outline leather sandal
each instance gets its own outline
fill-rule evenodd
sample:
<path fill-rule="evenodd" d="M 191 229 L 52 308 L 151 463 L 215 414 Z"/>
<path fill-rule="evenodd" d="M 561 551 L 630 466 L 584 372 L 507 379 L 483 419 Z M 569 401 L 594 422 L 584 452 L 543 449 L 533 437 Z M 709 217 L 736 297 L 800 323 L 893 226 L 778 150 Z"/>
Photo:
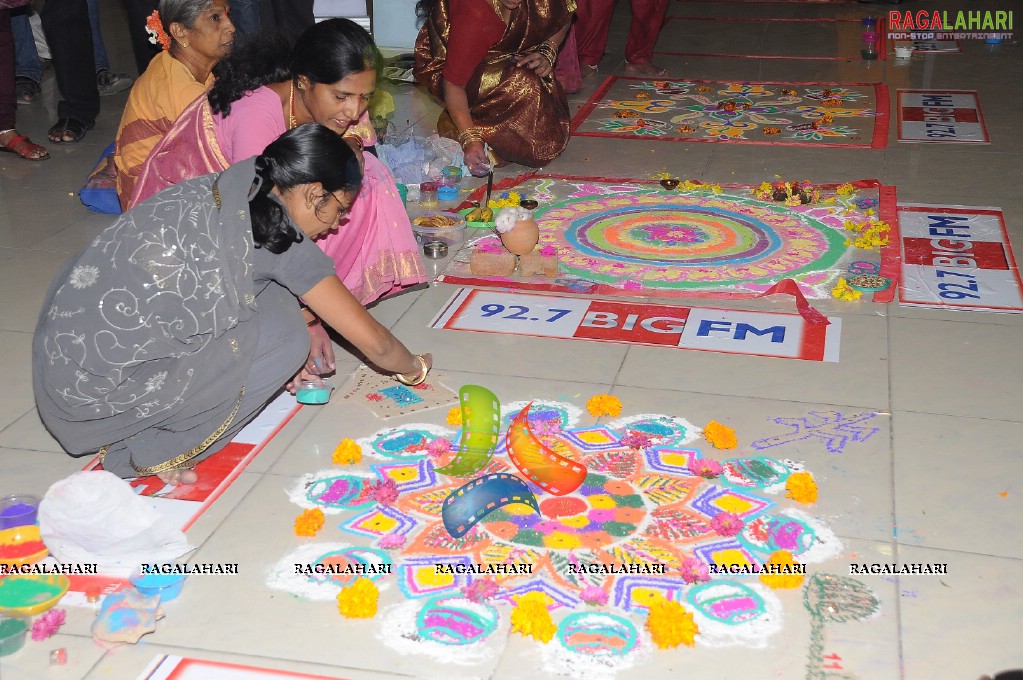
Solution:
<path fill-rule="evenodd" d="M 88 125 L 70 116 L 65 116 L 57 121 L 57 122 L 48 132 L 49 140 L 53 143 L 61 144 L 64 143 L 75 143 L 81 140 L 85 135 L 87 131 L 93 127 L 91 124 Z"/>

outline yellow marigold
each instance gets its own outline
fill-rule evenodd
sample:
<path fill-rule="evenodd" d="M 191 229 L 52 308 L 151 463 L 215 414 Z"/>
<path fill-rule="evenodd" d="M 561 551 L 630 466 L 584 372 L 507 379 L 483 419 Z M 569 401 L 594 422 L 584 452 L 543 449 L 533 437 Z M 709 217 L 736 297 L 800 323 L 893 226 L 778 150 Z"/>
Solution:
<path fill-rule="evenodd" d="M 461 411 L 460 407 L 452 407 L 449 411 L 446 418 L 447 423 L 453 426 L 460 426 L 462 423 L 462 418 Z"/>
<path fill-rule="evenodd" d="M 587 401 L 586 407 L 591 416 L 598 418 L 602 416 L 618 417 L 621 413 L 622 407 L 622 403 L 620 399 L 614 396 L 606 394 L 600 394 L 592 397 Z"/>
<path fill-rule="evenodd" d="M 532 592 L 516 597 L 516 605 L 511 614 L 511 621 L 512 631 L 527 637 L 531 637 L 546 644 L 552 639 L 557 629 L 548 610 L 548 604 L 552 601 L 547 595 L 541 592 Z"/>
<path fill-rule="evenodd" d="M 716 183 L 712 183 L 714 184 L 709 185 L 711 190 L 715 194 L 720 194 L 724 192 L 720 184 Z"/>
<path fill-rule="evenodd" d="M 737 440 L 733 429 L 715 421 L 710 421 L 703 429 L 703 437 L 716 448 L 721 449 L 731 449 L 737 447 Z"/>
<path fill-rule="evenodd" d="M 672 179 L 673 177 L 671 173 L 667 172 L 666 168 L 662 168 L 661 172 L 656 172 L 651 175 L 652 178 L 657 180 L 664 179 Z"/>
<path fill-rule="evenodd" d="M 757 187 L 751 190 L 751 193 L 756 197 L 762 200 L 768 200 L 772 198 L 773 194 L 773 186 L 767 181 L 763 182 Z"/>
<path fill-rule="evenodd" d="M 851 288 L 845 278 L 840 278 L 831 291 L 832 296 L 837 299 L 852 301 L 861 298 L 863 292 Z"/>
<path fill-rule="evenodd" d="M 678 188 L 680 192 L 684 192 L 691 191 L 704 188 L 702 184 L 687 179 L 680 184 Z"/>
<path fill-rule="evenodd" d="M 774 552 L 765 564 L 766 569 L 759 575 L 761 582 L 773 589 L 789 589 L 796 588 L 802 585 L 805 575 L 802 571 L 801 564 L 793 560 L 792 554 L 784 549 Z"/>
<path fill-rule="evenodd" d="M 846 184 L 839 185 L 836 189 L 836 193 L 841 196 L 848 196 L 853 194 L 856 190 L 854 186 L 850 183 L 844 183 Z"/>
<path fill-rule="evenodd" d="M 316 508 L 306 510 L 294 520 L 294 531 L 295 535 L 313 537 L 323 526 L 325 521 L 324 514 L 321 509 Z"/>
<path fill-rule="evenodd" d="M 801 503 L 808 504 L 816 503 L 818 496 L 818 489 L 813 477 L 809 472 L 799 472 L 791 474 L 786 483 L 787 496 Z"/>
<path fill-rule="evenodd" d="M 692 647 L 695 643 L 695 635 L 699 633 L 699 628 L 693 619 L 693 615 L 677 602 L 669 601 L 662 596 L 658 595 L 656 600 L 651 604 L 645 624 L 645 628 L 651 635 L 652 640 L 659 648 L 664 649 L 674 648 L 682 644 Z"/>
<path fill-rule="evenodd" d="M 348 438 L 343 438 L 334 451 L 332 459 L 334 464 L 340 465 L 345 464 L 357 464 L 361 461 L 362 455 L 361 446 L 352 439 Z"/>
<path fill-rule="evenodd" d="M 343 588 L 336 597 L 340 614 L 347 618 L 372 618 L 377 612 L 379 591 L 376 585 L 368 578 L 360 577 L 351 585 Z"/>

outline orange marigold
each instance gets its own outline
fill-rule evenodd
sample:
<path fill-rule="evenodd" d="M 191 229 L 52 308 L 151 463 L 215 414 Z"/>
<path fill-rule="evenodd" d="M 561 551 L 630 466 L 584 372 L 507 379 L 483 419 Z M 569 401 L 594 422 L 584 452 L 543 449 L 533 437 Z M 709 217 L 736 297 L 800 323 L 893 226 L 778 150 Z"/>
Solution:
<path fill-rule="evenodd" d="M 323 527 L 325 521 L 324 514 L 320 508 L 314 508 L 303 511 L 303 513 L 295 519 L 294 526 L 294 535 L 312 537 Z"/>
<path fill-rule="evenodd" d="M 591 416 L 598 418 L 602 416 L 616 417 L 620 415 L 622 410 L 622 403 L 620 399 L 614 396 L 606 394 L 600 394 L 592 397 L 587 401 L 586 407 Z"/>
<path fill-rule="evenodd" d="M 674 648 L 682 643 L 690 647 L 695 645 L 695 635 L 699 633 L 699 628 L 693 619 L 693 615 L 677 602 L 669 601 L 659 594 L 655 602 L 651 603 L 645 625 L 646 630 L 651 634 L 651 638 L 655 645 L 662 649 Z"/>
<path fill-rule="evenodd" d="M 805 577 L 801 564 L 793 560 L 792 554 L 784 549 L 774 552 L 765 564 L 765 570 L 759 575 L 760 581 L 773 589 L 788 589 L 800 587 Z"/>
<path fill-rule="evenodd" d="M 377 613 L 379 590 L 375 584 L 368 578 L 360 577 L 351 585 L 343 588 L 336 597 L 339 611 L 345 618 L 372 618 Z"/>
<path fill-rule="evenodd" d="M 357 464 L 361 461 L 362 455 L 361 446 L 352 439 L 348 438 L 343 438 L 334 451 L 332 459 L 334 464 L 340 465 L 345 464 Z"/>
<path fill-rule="evenodd" d="M 786 482 L 787 496 L 798 502 L 806 504 L 811 504 L 816 502 L 818 498 L 818 491 L 817 486 L 813 477 L 809 472 L 800 472 L 791 474 Z"/>
<path fill-rule="evenodd" d="M 716 448 L 721 449 L 731 449 L 737 447 L 737 440 L 733 429 L 715 421 L 710 421 L 703 429 L 703 437 Z"/>

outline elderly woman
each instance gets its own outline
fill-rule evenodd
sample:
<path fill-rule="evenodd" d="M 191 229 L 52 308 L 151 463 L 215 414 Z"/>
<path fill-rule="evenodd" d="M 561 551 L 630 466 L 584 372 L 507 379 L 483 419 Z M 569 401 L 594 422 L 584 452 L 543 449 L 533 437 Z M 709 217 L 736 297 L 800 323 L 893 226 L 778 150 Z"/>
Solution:
<path fill-rule="evenodd" d="M 217 80 L 207 96 L 193 102 L 149 157 L 130 205 L 181 179 L 219 170 L 254 153 L 287 130 L 308 122 L 323 124 L 345 138 L 365 163 L 365 180 L 346 222 L 316 242 L 335 261 L 337 273 L 354 296 L 364 304 L 425 281 L 425 272 L 404 206 L 392 175 L 373 154 L 361 154 L 361 148 L 377 143 L 366 109 L 376 86 L 377 51 L 368 33 L 349 19 L 330 19 L 305 31 L 291 52 L 281 42 L 267 39 L 255 45 L 242 46 L 213 70 Z"/>
<path fill-rule="evenodd" d="M 466 164 L 475 176 L 486 174 L 491 168 L 490 161 L 517 163 L 532 167 L 542 166 L 559 156 L 568 144 L 570 115 L 564 90 L 553 76 L 559 47 L 568 32 L 575 7 L 575 0 L 418 0 L 417 13 L 426 20 L 416 41 L 415 75 L 443 102 L 446 110 L 438 122 L 438 133 L 458 140 L 463 148 Z M 494 158 L 489 158 L 485 145 L 489 145 Z"/>
<path fill-rule="evenodd" d="M 33 372 L 36 401 L 44 424 L 72 456 L 99 451 L 105 469 L 124 477 L 158 474 L 166 481 L 194 481 L 194 476 L 181 472 L 225 446 L 301 368 L 309 352 L 309 337 L 298 297 L 375 364 L 408 385 L 423 382 L 430 367 L 430 355 L 413 355 L 363 308 L 334 274 L 333 263 L 311 241 L 334 226 L 347 211 L 359 188 L 362 174 L 355 154 L 335 133 L 320 125 L 303 125 L 270 144 L 262 155 L 239 162 L 224 172 L 188 180 L 157 194 L 123 215 L 63 268 L 50 288 L 34 335 Z"/>
<path fill-rule="evenodd" d="M 187 106 L 204 93 L 213 80 L 212 68 L 232 51 L 235 29 L 230 19 L 227 0 L 161 0 L 158 14 L 151 17 L 152 29 L 165 50 L 154 57 L 131 91 L 117 133 L 114 158 L 118 194 L 122 209 L 126 208 L 137 182 L 143 163 L 155 145 L 160 141 Z"/>

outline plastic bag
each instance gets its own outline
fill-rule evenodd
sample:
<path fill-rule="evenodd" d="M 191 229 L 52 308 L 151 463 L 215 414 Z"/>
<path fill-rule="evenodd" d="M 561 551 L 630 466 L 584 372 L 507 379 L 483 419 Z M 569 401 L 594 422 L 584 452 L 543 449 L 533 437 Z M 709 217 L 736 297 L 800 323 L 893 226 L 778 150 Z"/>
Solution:
<path fill-rule="evenodd" d="M 54 556 L 62 563 L 103 564 L 102 573 L 127 573 L 139 564 L 170 562 L 194 549 L 174 522 L 160 514 L 145 498 L 138 496 L 126 481 L 109 472 L 97 470 L 75 473 L 51 486 L 41 502 L 38 515 L 41 537 Z"/>

